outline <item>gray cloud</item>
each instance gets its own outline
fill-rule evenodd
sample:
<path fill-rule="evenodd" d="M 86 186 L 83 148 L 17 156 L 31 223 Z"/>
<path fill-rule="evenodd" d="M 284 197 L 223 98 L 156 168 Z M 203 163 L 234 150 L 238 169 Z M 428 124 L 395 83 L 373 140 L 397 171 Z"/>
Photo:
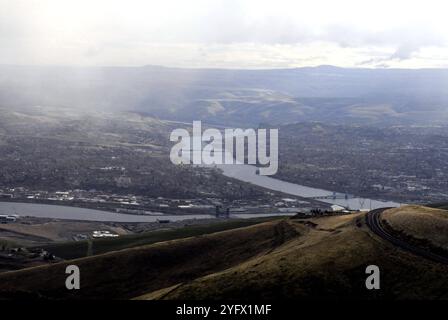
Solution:
<path fill-rule="evenodd" d="M 22 0 L 0 0 L 1 7 L 0 16 L 0 63 L 51 63 L 55 60 L 59 63 L 84 63 L 103 59 L 109 63 L 135 63 L 159 48 L 181 47 L 187 43 L 209 48 L 195 51 L 199 62 L 214 45 L 229 45 L 253 43 L 262 46 L 291 45 L 308 45 L 320 42 L 336 44 L 342 48 L 363 48 L 366 53 L 374 47 L 382 47 L 395 50 L 392 54 L 368 55 L 358 65 L 368 65 L 409 59 L 423 47 L 448 47 L 448 36 L 445 30 L 430 23 L 431 17 L 422 20 L 400 19 L 407 16 L 407 8 L 401 8 L 401 15 L 389 20 L 388 25 L 378 16 L 378 26 L 374 27 L 357 18 L 358 13 L 369 17 L 370 10 L 378 9 L 373 6 L 368 10 L 362 7 L 353 12 L 352 22 L 338 15 L 354 8 L 341 6 L 340 11 L 325 15 L 327 8 L 318 6 L 308 11 L 314 16 L 308 17 L 307 5 L 297 5 L 288 10 L 292 2 L 279 1 L 272 4 L 272 9 L 258 14 L 258 2 L 230 0 L 203 1 L 196 8 L 193 1 L 189 6 L 178 8 L 179 1 L 165 0 L 167 7 L 159 8 L 157 2 L 145 1 L 128 2 L 117 0 L 104 1 L 100 0 L 85 1 L 79 0 L 79 10 L 75 11 L 78 2 L 59 0 L 26 1 Z M 285 58 L 267 51 L 265 59 L 277 60 L 310 61 L 310 57 Z M 185 59 L 193 61 L 196 57 L 190 57 Z M 70 7 L 65 8 L 65 3 L 70 3 Z M 318 51 L 315 56 L 323 56 Z M 138 8 L 138 3 L 145 7 Z M 189 11 L 182 15 L 182 10 Z M 155 62 L 145 61 L 150 64 Z"/>
<path fill-rule="evenodd" d="M 410 59 L 413 53 L 419 50 L 419 46 L 414 45 L 410 44 L 401 44 L 396 50 L 390 57 L 390 60 L 395 59 L 401 60 Z"/>

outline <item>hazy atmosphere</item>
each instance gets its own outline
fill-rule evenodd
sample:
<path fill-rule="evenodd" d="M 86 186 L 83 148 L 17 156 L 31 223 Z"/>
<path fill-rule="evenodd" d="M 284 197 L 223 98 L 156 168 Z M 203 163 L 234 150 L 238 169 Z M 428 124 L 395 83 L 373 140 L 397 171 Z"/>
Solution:
<path fill-rule="evenodd" d="M 357 319 L 377 309 L 358 300 L 448 300 L 448 25 L 446 0 L 307 1 L 287 0 L 0 0 L 0 300 L 142 300 L 143 315 L 161 314 L 161 319 L 242 319 L 272 319 L 283 312 L 298 319 L 304 310 L 331 320 L 343 311 L 343 320 L 358 305 Z M 63 318 L 67 312 L 87 312 L 85 308 L 65 308 L 61 313 L 40 304 L 37 308 L 6 305 L 16 319 L 21 308 Z M 96 318 L 106 319 L 105 312 L 125 304 L 108 302 Z M 155 300 L 174 300 L 169 305 Z"/>
<path fill-rule="evenodd" d="M 448 23 L 446 17 L 446 2 L 434 0 L 424 1 L 366 1 L 345 0 L 341 1 L 249 0 L 198 0 L 186 1 L 176 0 L 156 1 L 134 0 L 130 1 L 118 0 L 79 1 L 63 0 L 0 0 L 0 64 L 43 65 L 124 66 L 158 65 L 184 67 L 253 68 L 284 68 L 328 64 L 347 67 L 400 67 L 405 68 L 448 67 Z"/>

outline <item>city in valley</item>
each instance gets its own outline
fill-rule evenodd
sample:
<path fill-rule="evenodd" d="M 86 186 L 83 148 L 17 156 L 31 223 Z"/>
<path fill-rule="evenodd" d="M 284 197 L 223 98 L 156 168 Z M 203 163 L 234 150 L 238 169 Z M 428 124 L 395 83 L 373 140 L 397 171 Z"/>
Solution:
<path fill-rule="evenodd" d="M 176 300 L 176 304 L 143 304 L 162 307 L 162 319 L 170 313 L 193 318 L 234 315 L 272 316 L 284 307 L 297 317 L 304 308 L 315 313 L 350 311 L 362 300 L 448 300 L 448 22 L 443 1 L 331 1 L 255 0 L 221 1 L 66 0 L 0 1 L 0 300 Z M 50 306 L 45 312 L 63 317 Z M 330 308 L 329 301 L 338 301 L 338 308 Z"/>

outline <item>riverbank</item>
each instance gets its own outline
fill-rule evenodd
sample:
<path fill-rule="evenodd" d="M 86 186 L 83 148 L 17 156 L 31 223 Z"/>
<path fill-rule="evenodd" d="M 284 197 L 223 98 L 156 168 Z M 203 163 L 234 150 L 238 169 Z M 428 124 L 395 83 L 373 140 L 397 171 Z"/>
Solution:
<path fill-rule="evenodd" d="M 398 207 L 402 204 L 396 202 L 356 197 L 346 198 L 344 194 L 322 189 L 314 188 L 288 182 L 266 176 L 258 175 L 256 166 L 241 164 L 236 165 L 217 165 L 216 167 L 221 171 L 224 176 L 232 178 L 274 191 L 280 192 L 313 200 L 317 198 L 321 201 L 330 204 L 339 205 L 352 210 L 370 210 L 385 207 Z"/>
<path fill-rule="evenodd" d="M 156 222 L 160 219 L 173 221 L 199 218 L 202 219 L 206 219 L 214 218 L 214 216 L 208 215 L 166 215 L 162 214 L 158 215 L 139 215 L 123 214 L 102 210 L 90 209 L 67 205 L 17 202 L 8 202 L 2 201 L 0 204 L 0 212 L 7 214 L 16 214 L 20 216 L 29 216 L 45 218 L 62 219 L 70 220 L 91 221 L 118 222 Z"/>
<path fill-rule="evenodd" d="M 69 206 L 14 202 L 0 202 L 0 212 L 7 214 L 15 214 L 21 217 L 31 216 L 32 217 L 70 220 L 87 221 L 110 222 L 133 223 L 137 223 L 167 221 L 172 222 L 186 220 L 203 220 L 218 219 L 213 215 L 200 214 L 190 215 L 137 215 L 125 214 L 96 210 Z M 296 213 L 292 213 L 272 212 L 274 213 L 256 214 L 231 214 L 230 218 L 237 218 L 241 219 L 254 218 L 259 218 L 275 216 L 290 216 Z"/>

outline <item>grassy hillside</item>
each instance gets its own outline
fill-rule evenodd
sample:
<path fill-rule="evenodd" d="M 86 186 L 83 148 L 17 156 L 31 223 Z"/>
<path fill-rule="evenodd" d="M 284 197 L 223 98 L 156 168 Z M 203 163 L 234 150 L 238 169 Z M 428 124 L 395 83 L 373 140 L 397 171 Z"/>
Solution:
<path fill-rule="evenodd" d="M 147 245 L 41 267 L 0 274 L 0 298 L 39 297 L 54 299 L 95 299 L 104 298 L 127 299 L 290 299 L 448 299 L 448 266 L 432 262 L 401 250 L 371 233 L 365 223 L 365 214 L 351 214 L 351 215 L 305 219 L 282 219 L 236 229 Z M 75 292 L 64 289 L 66 264 L 77 264 L 81 270 L 81 290 Z M 372 264 L 379 265 L 381 272 L 381 290 L 370 291 L 365 288 L 365 268 Z"/>
<path fill-rule="evenodd" d="M 309 231 L 305 236 L 296 238 L 277 248 L 269 254 L 252 258 L 238 265 L 218 273 L 208 275 L 191 281 L 143 295 L 138 299 L 228 299 L 237 298 L 260 299 L 409 299 L 447 299 L 446 285 L 448 285 L 447 266 L 439 265 L 399 250 L 370 233 L 366 228 L 363 215 L 350 215 L 348 216 L 313 219 L 312 224 L 308 222 Z M 364 282 L 366 278 L 365 267 L 371 264 L 379 265 L 381 272 L 381 290 L 375 291 L 366 290 Z M 298 221 L 292 225 L 301 225 L 302 222 Z"/>
<path fill-rule="evenodd" d="M 440 209 L 424 207 L 422 206 L 411 205 L 400 208 L 387 210 L 383 215 L 383 217 L 392 228 L 397 231 L 405 234 L 416 239 L 429 241 L 432 245 L 444 250 L 448 250 L 448 211 Z"/>
<path fill-rule="evenodd" d="M 447 116 L 445 111 L 448 98 L 446 87 L 448 76 L 446 69 L 423 69 L 419 70 L 389 69 L 349 69 L 326 66 L 307 68 L 259 70 L 180 69 L 149 66 L 143 67 L 101 67 L 97 68 L 0 66 L 0 99 L 7 107 L 20 107 L 30 105 L 53 106 L 65 106 L 78 109 L 125 110 L 141 111 L 162 119 L 189 121 L 201 119 L 209 123 L 257 125 L 261 122 L 278 123 L 291 123 L 302 121 L 346 122 L 379 123 L 445 123 Z"/>
<path fill-rule="evenodd" d="M 29 298 L 45 297 L 51 299 L 64 299 L 71 298 L 76 299 L 131 298 L 152 291 L 167 287 L 212 273 L 221 271 L 255 256 L 266 253 L 290 239 L 297 236 L 297 231 L 284 221 L 274 221 L 253 226 L 206 235 L 154 244 L 56 264 L 0 274 L 0 298 L 7 299 L 24 297 Z M 76 292 L 66 290 L 65 285 L 65 267 L 70 264 L 76 264 L 81 269 L 82 289 Z"/>
<path fill-rule="evenodd" d="M 437 203 L 432 203 L 427 205 L 427 207 L 440 209 L 447 210 L 448 210 L 448 203 L 446 202 L 439 202 Z"/>
<path fill-rule="evenodd" d="M 183 228 L 166 230 L 161 230 L 122 236 L 118 238 L 113 238 L 97 239 L 92 241 L 92 254 L 95 255 L 124 249 L 166 241 L 190 237 L 199 236 L 206 234 L 248 226 L 275 219 L 272 217 L 268 218 L 238 219 L 203 225 L 196 225 L 188 226 Z M 87 241 L 72 242 L 57 243 L 43 246 L 44 249 L 63 259 L 75 259 L 87 256 L 88 246 Z"/>

